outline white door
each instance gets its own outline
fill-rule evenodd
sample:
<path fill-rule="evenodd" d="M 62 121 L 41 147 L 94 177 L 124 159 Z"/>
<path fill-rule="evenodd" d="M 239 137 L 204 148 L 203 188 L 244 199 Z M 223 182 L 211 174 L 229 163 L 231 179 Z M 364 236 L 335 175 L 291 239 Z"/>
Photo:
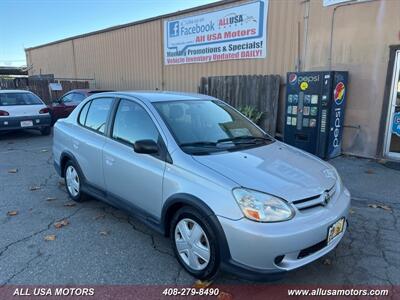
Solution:
<path fill-rule="evenodd" d="M 396 53 L 393 72 L 393 76 L 390 95 L 389 115 L 386 129 L 385 150 L 385 156 L 391 159 L 396 159 L 400 160 L 400 49 Z"/>

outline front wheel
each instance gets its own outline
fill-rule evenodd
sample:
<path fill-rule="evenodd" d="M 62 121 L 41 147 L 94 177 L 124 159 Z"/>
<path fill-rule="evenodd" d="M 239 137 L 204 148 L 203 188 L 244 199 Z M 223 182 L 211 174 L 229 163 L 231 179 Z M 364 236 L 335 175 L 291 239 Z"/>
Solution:
<path fill-rule="evenodd" d="M 218 240 L 212 227 L 206 216 L 202 214 L 198 211 L 190 207 L 184 207 L 177 211 L 172 220 L 170 234 L 173 250 L 180 264 L 185 268 L 188 273 L 197 278 L 202 280 L 209 279 L 215 276 L 218 271 L 220 262 Z"/>
<path fill-rule="evenodd" d="M 64 178 L 67 191 L 71 199 L 77 202 L 82 202 L 86 200 L 84 195 L 81 190 L 81 181 L 82 177 L 79 172 L 78 169 L 72 161 L 68 161 L 65 166 Z"/>

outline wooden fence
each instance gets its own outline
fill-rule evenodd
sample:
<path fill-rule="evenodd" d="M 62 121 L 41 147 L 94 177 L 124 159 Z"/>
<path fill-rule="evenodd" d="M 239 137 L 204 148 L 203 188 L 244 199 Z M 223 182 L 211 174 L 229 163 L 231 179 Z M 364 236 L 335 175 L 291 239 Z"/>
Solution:
<path fill-rule="evenodd" d="M 18 77 L 16 78 L 0 78 L 0 89 L 20 89 L 27 90 L 31 91 L 40 97 L 45 103 L 49 104 L 53 100 L 57 99 L 65 93 L 73 89 L 80 89 L 89 88 L 89 81 L 82 81 L 56 80 L 49 78 L 24 78 Z M 62 91 L 53 91 L 50 93 L 49 87 L 49 83 L 53 83 L 58 81 L 62 87 Z"/>
<path fill-rule="evenodd" d="M 199 89 L 200 93 L 209 95 L 225 101 L 231 105 L 238 109 L 248 106 L 255 107 L 258 111 L 263 113 L 258 125 L 267 132 L 274 136 L 276 132 L 279 93 L 280 81 L 280 75 L 239 75 L 237 76 L 223 76 L 205 77 L 201 78 L 201 83 Z"/>

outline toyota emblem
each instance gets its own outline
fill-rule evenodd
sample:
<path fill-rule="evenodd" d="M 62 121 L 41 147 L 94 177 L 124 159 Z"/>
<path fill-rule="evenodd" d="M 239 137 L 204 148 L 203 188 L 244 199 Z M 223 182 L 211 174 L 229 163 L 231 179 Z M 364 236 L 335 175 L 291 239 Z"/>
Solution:
<path fill-rule="evenodd" d="M 323 195 L 323 205 L 326 206 L 329 202 L 331 198 L 331 195 L 330 197 L 329 192 L 325 191 Z"/>

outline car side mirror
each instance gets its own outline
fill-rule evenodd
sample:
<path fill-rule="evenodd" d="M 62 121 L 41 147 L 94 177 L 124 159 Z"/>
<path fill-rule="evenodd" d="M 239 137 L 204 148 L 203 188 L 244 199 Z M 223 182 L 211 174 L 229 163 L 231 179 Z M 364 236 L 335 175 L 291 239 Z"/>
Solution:
<path fill-rule="evenodd" d="M 159 152 L 159 148 L 157 143 L 153 140 L 137 140 L 133 145 L 134 150 L 136 153 L 151 154 L 155 154 Z"/>

